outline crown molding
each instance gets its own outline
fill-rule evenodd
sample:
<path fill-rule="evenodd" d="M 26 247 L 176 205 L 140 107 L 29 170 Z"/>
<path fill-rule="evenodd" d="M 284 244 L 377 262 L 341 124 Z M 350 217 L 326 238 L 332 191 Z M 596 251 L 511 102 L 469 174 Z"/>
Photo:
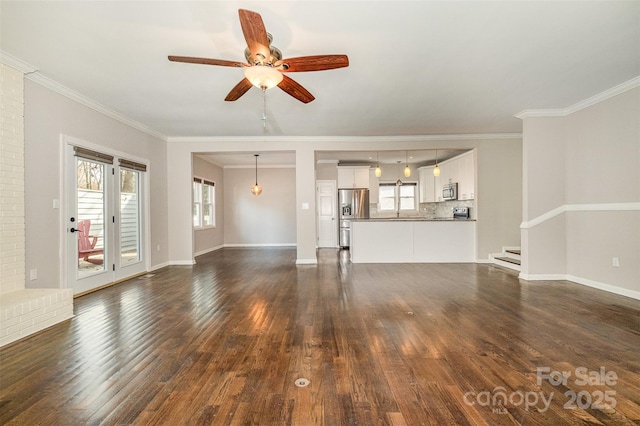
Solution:
<path fill-rule="evenodd" d="M 582 110 L 640 86 L 640 76 L 639 76 L 622 83 L 584 100 L 562 109 L 533 109 L 525 110 L 515 115 L 515 117 L 521 119 L 537 117 L 563 117 Z"/>
<path fill-rule="evenodd" d="M 0 62 L 17 70 L 21 72 L 26 75 L 26 74 L 30 74 L 39 70 L 32 65 L 19 59 L 8 53 L 0 50 Z"/>
<path fill-rule="evenodd" d="M 231 142 L 235 143 L 240 142 L 305 142 L 309 143 L 340 142 L 387 142 L 391 143 L 398 142 L 450 141 L 471 140 L 500 139 L 522 139 L 522 133 L 488 133 L 486 134 L 453 134 L 433 135 L 379 136 L 267 136 L 173 136 L 167 137 L 167 143 L 210 143 Z"/>
<path fill-rule="evenodd" d="M 295 164 L 261 164 L 256 168 L 261 169 L 289 169 L 296 168 Z M 222 167 L 225 169 L 253 169 L 257 167 L 255 165 L 226 165 Z"/>
<path fill-rule="evenodd" d="M 162 134 L 103 105 L 39 73 L 36 67 L 13 56 L 5 52 L 0 50 L 0 61 L 6 65 L 10 66 L 22 72 L 26 78 L 51 90 L 98 112 L 149 135 L 167 142 L 167 136 Z"/>
<path fill-rule="evenodd" d="M 105 106 L 69 88 L 53 80 L 38 73 L 25 75 L 25 77 L 55 92 L 98 112 L 151 136 L 167 142 L 167 136 L 138 122 L 129 118 L 124 115 Z"/>

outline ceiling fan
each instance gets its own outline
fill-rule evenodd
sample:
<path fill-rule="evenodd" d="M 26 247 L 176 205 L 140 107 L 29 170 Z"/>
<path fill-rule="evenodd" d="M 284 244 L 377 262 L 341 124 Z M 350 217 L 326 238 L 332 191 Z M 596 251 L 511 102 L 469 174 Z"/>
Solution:
<path fill-rule="evenodd" d="M 276 86 L 303 103 L 309 103 L 315 99 L 311 93 L 284 73 L 295 72 L 320 71 L 345 67 L 349 65 L 348 57 L 344 55 L 325 55 L 307 56 L 284 59 L 280 50 L 271 45 L 272 37 L 266 30 L 260 14 L 249 10 L 239 9 L 239 16 L 242 30 L 248 47 L 244 50 L 247 63 L 227 60 L 180 56 L 167 56 L 170 61 L 245 68 L 245 77 L 226 96 L 225 101 L 235 101 L 247 92 L 253 85 L 264 91 Z"/>

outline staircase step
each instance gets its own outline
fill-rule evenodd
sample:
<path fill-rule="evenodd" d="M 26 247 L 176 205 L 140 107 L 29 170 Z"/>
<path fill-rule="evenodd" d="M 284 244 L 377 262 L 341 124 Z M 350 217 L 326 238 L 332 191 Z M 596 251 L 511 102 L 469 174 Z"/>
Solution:
<path fill-rule="evenodd" d="M 504 251 L 507 253 L 513 254 L 519 256 L 521 255 L 521 250 L 519 249 L 508 249 Z"/>
<path fill-rule="evenodd" d="M 506 262 L 511 263 L 517 265 L 521 265 L 521 263 L 519 259 L 515 259 L 510 257 L 495 257 L 495 259 Z"/>

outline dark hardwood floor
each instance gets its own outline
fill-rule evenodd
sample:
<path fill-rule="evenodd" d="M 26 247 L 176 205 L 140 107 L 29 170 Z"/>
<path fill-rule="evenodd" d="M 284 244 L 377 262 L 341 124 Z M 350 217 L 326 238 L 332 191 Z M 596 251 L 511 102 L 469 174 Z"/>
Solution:
<path fill-rule="evenodd" d="M 568 282 L 520 282 L 515 274 L 487 264 L 452 264 L 353 265 L 346 262 L 343 251 L 320 249 L 318 266 L 295 266 L 295 249 L 224 249 L 199 257 L 194 267 L 166 267 L 148 278 L 139 278 L 75 299 L 75 318 L 0 350 L 0 424 L 18 425 L 153 424 L 182 425 L 218 424 L 301 425 L 422 425 L 488 424 L 493 425 L 640 425 L 640 302 Z M 311 381 L 307 387 L 298 387 L 293 383 L 301 377 Z M 564 379 L 554 372 L 569 372 Z"/>

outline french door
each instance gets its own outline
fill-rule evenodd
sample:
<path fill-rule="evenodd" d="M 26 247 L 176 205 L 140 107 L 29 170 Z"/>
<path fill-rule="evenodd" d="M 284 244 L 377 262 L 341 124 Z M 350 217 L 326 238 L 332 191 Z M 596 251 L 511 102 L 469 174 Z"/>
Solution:
<path fill-rule="evenodd" d="M 72 288 L 75 294 L 84 293 L 144 272 L 146 268 L 145 255 L 144 193 L 146 174 L 146 165 L 71 144 L 65 144 L 65 185 L 66 277 L 67 287 Z"/>

